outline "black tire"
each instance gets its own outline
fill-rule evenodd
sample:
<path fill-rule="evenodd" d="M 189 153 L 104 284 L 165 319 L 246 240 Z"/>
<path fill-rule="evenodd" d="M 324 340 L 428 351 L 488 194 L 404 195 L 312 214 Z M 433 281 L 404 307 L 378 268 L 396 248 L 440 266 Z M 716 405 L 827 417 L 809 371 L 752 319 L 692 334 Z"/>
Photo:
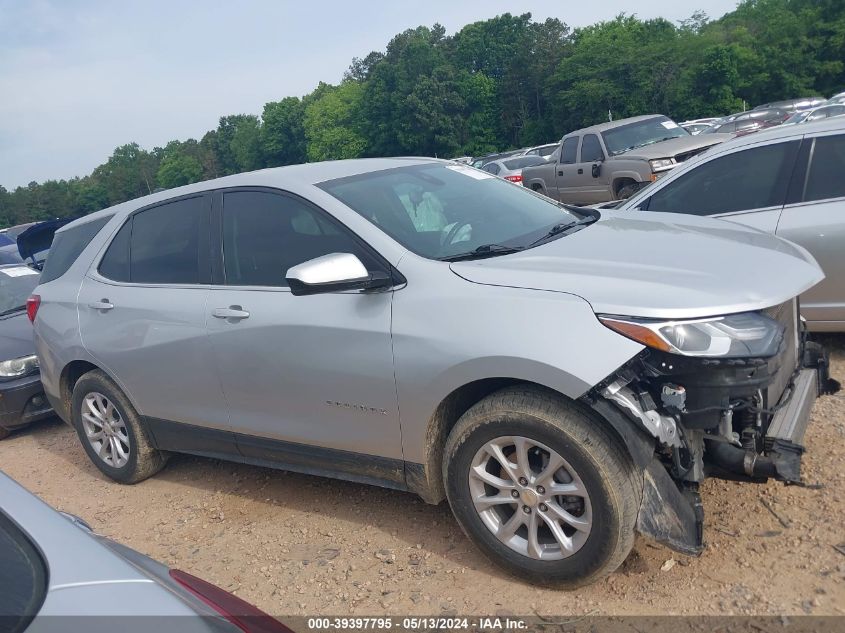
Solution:
<path fill-rule="evenodd" d="M 636 182 L 631 181 L 624 184 L 617 190 L 616 199 L 619 200 L 625 200 L 629 198 L 635 194 L 642 187 L 642 183 Z"/>
<path fill-rule="evenodd" d="M 124 484 L 135 484 L 157 473 L 166 463 L 168 455 L 153 447 L 144 428 L 139 415 L 121 389 L 105 374 L 99 370 L 92 370 L 81 377 L 74 386 L 71 407 L 72 422 L 84 449 L 95 466 L 111 479 Z M 116 467 L 105 462 L 98 454 L 87 437 L 82 419 L 83 408 L 87 395 L 97 393 L 106 397 L 116 410 L 126 429 L 126 443 L 130 451 L 126 463 Z"/>
<path fill-rule="evenodd" d="M 4 427 L 0 427 L 0 441 L 1 441 L 6 438 L 11 434 L 11 433 L 12 432 Z"/>
<path fill-rule="evenodd" d="M 527 385 L 506 388 L 488 396 L 468 410 L 460 419 L 448 437 L 444 452 L 443 473 L 447 496 L 452 510 L 465 533 L 493 562 L 534 583 L 573 589 L 599 580 L 619 567 L 634 546 L 636 519 L 642 492 L 642 472 L 637 469 L 615 435 L 586 408 L 546 390 Z M 503 436 L 523 436 L 553 449 L 573 467 L 589 494 L 592 524 L 581 547 L 567 557 L 554 560 L 540 560 L 514 550 L 498 539 L 476 511 L 471 494 L 469 472 L 476 454 L 487 442 Z"/>

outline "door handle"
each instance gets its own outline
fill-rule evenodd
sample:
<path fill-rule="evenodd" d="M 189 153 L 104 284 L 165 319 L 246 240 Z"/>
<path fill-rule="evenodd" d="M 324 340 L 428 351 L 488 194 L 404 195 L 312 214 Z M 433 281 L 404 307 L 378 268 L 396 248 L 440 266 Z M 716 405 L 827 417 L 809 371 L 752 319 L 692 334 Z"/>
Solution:
<path fill-rule="evenodd" d="M 251 314 L 247 311 L 243 310 L 241 306 L 237 305 L 233 305 L 228 308 L 217 308 L 211 313 L 215 318 L 226 319 L 235 321 L 248 318 Z"/>
<path fill-rule="evenodd" d="M 557 173 L 558 176 L 563 176 L 563 171 L 561 170 L 560 169 Z"/>
<path fill-rule="evenodd" d="M 583 168 L 578 168 L 577 173 L 579 174 L 583 174 Z"/>
<path fill-rule="evenodd" d="M 88 308 L 101 311 L 106 311 L 110 310 L 114 308 L 113 304 L 109 302 L 109 300 L 104 298 L 98 302 L 92 302 L 88 303 Z"/>

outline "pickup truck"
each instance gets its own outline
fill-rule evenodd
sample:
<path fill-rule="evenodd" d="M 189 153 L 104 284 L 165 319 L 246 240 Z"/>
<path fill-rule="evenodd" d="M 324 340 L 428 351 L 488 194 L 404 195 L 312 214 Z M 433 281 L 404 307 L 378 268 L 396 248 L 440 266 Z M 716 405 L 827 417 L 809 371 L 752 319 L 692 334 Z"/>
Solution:
<path fill-rule="evenodd" d="M 687 159 L 733 137 L 729 134 L 691 135 L 668 117 L 660 115 L 644 115 L 601 124 L 575 131 L 563 137 L 559 146 L 549 158 L 547 164 L 524 168 L 522 185 L 564 203 L 587 205 L 628 198 L 642 188 Z"/>

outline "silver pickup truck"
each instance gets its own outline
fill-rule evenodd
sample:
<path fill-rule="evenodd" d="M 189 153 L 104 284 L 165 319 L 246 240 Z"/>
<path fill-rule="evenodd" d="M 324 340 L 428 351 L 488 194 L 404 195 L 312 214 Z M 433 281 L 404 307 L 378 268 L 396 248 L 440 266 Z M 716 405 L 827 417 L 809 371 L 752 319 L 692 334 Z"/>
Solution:
<path fill-rule="evenodd" d="M 728 134 L 691 135 L 668 117 L 660 115 L 644 115 L 601 124 L 575 131 L 562 138 L 559 148 L 549 157 L 547 164 L 525 168 L 522 173 L 524 186 L 565 203 L 586 205 L 628 198 L 642 187 L 691 157 L 733 137 Z"/>

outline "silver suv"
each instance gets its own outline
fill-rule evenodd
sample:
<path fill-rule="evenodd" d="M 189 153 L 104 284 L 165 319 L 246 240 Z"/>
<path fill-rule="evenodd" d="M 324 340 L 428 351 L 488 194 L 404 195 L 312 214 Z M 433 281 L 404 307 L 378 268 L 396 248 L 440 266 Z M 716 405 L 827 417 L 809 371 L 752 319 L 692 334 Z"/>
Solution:
<path fill-rule="evenodd" d="M 824 276 L 806 251 L 774 236 L 708 219 L 570 208 L 471 167 L 430 159 L 370 159 L 287 167 L 243 174 L 163 192 L 90 215 L 61 229 L 30 306 L 44 387 L 57 412 L 75 428 L 88 455 L 101 471 L 122 484 L 139 482 L 161 469 L 172 451 L 189 453 L 388 486 L 416 493 L 432 504 L 447 498 L 465 533 L 495 562 L 534 581 L 572 587 L 599 579 L 622 563 L 638 532 L 690 555 L 703 549 L 703 513 L 697 487 L 708 474 L 755 482 L 768 478 L 797 482 L 809 409 L 826 380 L 824 352 L 802 337 L 795 298 Z"/>
<path fill-rule="evenodd" d="M 727 142 L 690 161 L 629 200 L 615 207 L 619 210 L 642 210 L 714 217 L 750 226 L 780 236 L 806 248 L 823 268 L 827 278 L 801 296 L 802 313 L 810 331 L 845 332 L 845 177 L 845 116 L 796 126 L 782 126 Z"/>

